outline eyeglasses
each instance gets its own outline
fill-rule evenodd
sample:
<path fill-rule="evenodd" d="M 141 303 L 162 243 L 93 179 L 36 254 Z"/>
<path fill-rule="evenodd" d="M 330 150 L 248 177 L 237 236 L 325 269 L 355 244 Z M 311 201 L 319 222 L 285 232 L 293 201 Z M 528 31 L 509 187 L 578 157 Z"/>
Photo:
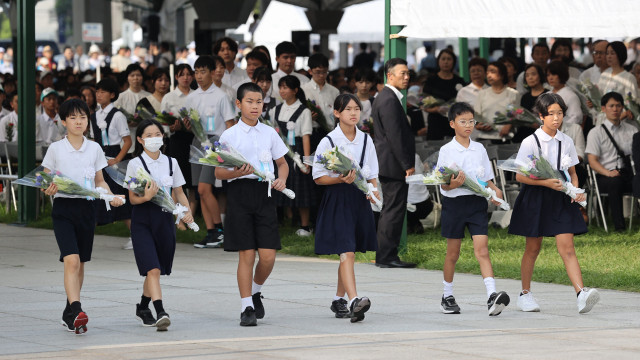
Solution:
<path fill-rule="evenodd" d="M 458 122 L 461 126 L 466 127 L 474 126 L 477 122 L 473 119 L 469 120 L 459 120 Z"/>
<path fill-rule="evenodd" d="M 593 55 L 605 55 L 605 52 L 603 51 L 595 51 L 594 50 Z"/>

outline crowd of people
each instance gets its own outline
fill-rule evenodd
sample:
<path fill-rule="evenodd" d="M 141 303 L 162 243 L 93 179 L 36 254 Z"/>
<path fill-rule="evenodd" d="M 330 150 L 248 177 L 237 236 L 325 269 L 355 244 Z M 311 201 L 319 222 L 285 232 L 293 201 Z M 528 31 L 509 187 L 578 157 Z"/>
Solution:
<path fill-rule="evenodd" d="M 627 51 L 623 42 L 594 41 L 592 48 L 593 64 L 582 72 L 574 63 L 570 43 L 558 38 L 551 48 L 541 42 L 532 48 L 533 63 L 523 66 L 508 56 L 489 62 L 480 58 L 469 59 L 469 84 L 456 73 L 457 56 L 451 49 L 442 49 L 433 60 L 434 65 L 416 73 L 401 59 L 390 59 L 377 73 L 367 57 L 359 57 L 359 66 L 329 71 L 329 58 L 318 52 L 308 57 L 306 69 L 295 69 L 298 48 L 291 42 L 281 42 L 275 49 L 275 65 L 267 48 L 259 45 L 243 52 L 244 70 L 238 65 L 239 47 L 235 40 L 224 37 L 215 42 L 212 55 L 196 55 L 194 45 L 177 50 L 175 61 L 168 43 L 148 51 L 123 47 L 109 59 L 93 44 L 88 54 L 66 47 L 60 61 L 54 61 L 46 47 L 37 63 L 36 106 L 36 141 L 48 147 L 42 166 L 88 180 L 127 201 L 113 200 L 110 211 L 99 205 L 89 223 L 101 225 L 123 220 L 132 233 L 124 249 L 133 249 L 140 273 L 146 279 L 136 315 L 144 325 L 166 330 L 171 321 L 162 304 L 159 277 L 171 273 L 176 234 L 171 217 L 149 202 L 162 186 L 173 190 L 175 200 L 189 210 L 177 226 L 183 230 L 198 211 L 206 224 L 206 234 L 194 247 L 239 251 L 238 282 L 242 303 L 241 326 L 253 326 L 264 316 L 261 290 L 275 263 L 275 251 L 280 248 L 278 224 L 292 224 L 300 237 L 315 236 L 317 254 L 340 254 L 337 290 L 330 307 L 337 317 L 361 321 L 372 302 L 356 293 L 354 266 L 354 253 L 375 250 L 377 267 L 411 268 L 417 265 L 400 260 L 398 248 L 406 213 L 409 232 L 424 233 L 421 222 L 434 208 L 426 187 L 406 184 L 405 177 L 425 171 L 424 161 L 416 153 L 416 141 L 452 140 L 441 148 L 439 161 L 455 161 L 458 165 L 488 163 L 485 144 L 522 143 L 518 158 L 533 154 L 548 156 L 559 169 L 561 154 L 571 159 L 569 181 L 582 188 L 586 178 L 586 164 L 594 171 L 601 190 L 607 193 L 616 230 L 623 230 L 622 195 L 631 190 L 633 174 L 629 159 L 632 150 L 640 165 L 640 143 L 636 114 L 626 109 L 638 100 L 638 80 L 624 68 Z M 527 237 L 527 250 L 523 258 L 523 288 L 517 303 L 522 311 L 540 311 L 529 287 L 542 236 L 555 236 L 568 273 L 577 291 L 579 312 L 588 312 L 598 300 L 597 291 L 584 287 L 573 247 L 573 236 L 587 231 L 580 207 L 560 192 L 546 193 L 547 188 L 557 190 L 558 184 L 517 179 L 524 184 L 513 214 L 510 232 Z M 443 187 L 442 234 L 448 241 L 441 306 L 444 313 L 461 312 L 453 296 L 453 273 L 465 227 L 469 227 L 487 291 L 489 315 L 499 315 L 509 303 L 509 296 L 496 288 L 487 248 L 487 201 L 458 187 L 476 170 L 464 167 Z M 87 216 L 85 199 L 66 198 L 51 187 L 44 193 L 55 196 L 53 216 L 56 235 L 65 265 L 65 287 L 68 298 L 62 321 L 69 331 L 83 333 L 88 320 L 79 303 L 84 261 L 90 261 L 93 225 L 77 231 L 73 216 Z M 220 141 L 234 146 L 253 164 L 231 170 L 190 163 L 191 149 Z M 1 89 L 0 141 L 17 142 L 19 126 L 15 77 L 5 72 Z M 337 174 L 318 161 L 318 156 L 335 146 L 357 162 L 372 191 L 365 195 L 353 185 L 356 173 Z M 113 180 L 102 168 L 126 164 L 128 176 L 143 168 L 157 179 L 157 184 L 150 184 L 140 196 Z M 523 107 L 542 120 L 528 126 L 494 125 L 495 114 L 511 107 Z M 292 189 L 297 195 L 292 199 L 277 191 L 267 197 L 267 187 L 252 171 L 259 166 L 275 176 L 270 183 L 275 190 Z M 183 108 L 197 111 L 207 139 L 203 144 L 194 132 L 192 118 L 178 116 Z M 580 98 L 582 84 L 596 85 L 603 94 L 600 105 Z M 501 197 L 490 170 L 477 177 Z M 562 225 L 549 226 L 553 206 L 563 209 L 555 220 L 567 219 Z M 64 151 L 76 157 L 76 164 L 89 160 L 86 169 L 73 168 Z M 439 98 L 438 105 L 422 105 L 421 97 Z M 527 218 L 529 212 L 542 214 L 536 223 Z M 402 106 L 403 90 L 408 90 L 406 111 Z M 148 307 L 152 301 L 156 311 L 155 318 Z M 169 113 L 173 122 L 160 122 Z M 75 207 L 74 213 L 63 214 L 68 207 Z M 254 271 L 255 251 L 260 257 Z M 94 70 L 101 67 L 99 82 Z"/>

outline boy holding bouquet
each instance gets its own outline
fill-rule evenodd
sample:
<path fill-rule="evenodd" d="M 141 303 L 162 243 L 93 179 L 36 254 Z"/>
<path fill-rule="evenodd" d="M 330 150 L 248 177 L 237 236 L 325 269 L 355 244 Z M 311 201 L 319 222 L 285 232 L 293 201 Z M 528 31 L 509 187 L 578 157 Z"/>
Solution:
<path fill-rule="evenodd" d="M 239 255 L 237 278 L 241 299 L 241 326 L 257 326 L 257 319 L 262 319 L 265 313 L 261 298 L 261 289 L 271 272 L 275 262 L 276 250 L 281 249 L 275 201 L 275 197 L 268 197 L 268 182 L 261 181 L 253 172 L 254 166 L 273 173 L 273 161 L 277 165 L 278 177 L 270 185 L 277 191 L 284 191 L 289 170 L 284 156 L 288 151 L 286 146 L 273 128 L 258 121 L 258 118 L 262 112 L 263 92 L 256 83 L 246 83 L 238 87 L 236 105 L 241 110 L 241 119 L 236 125 L 226 130 L 220 137 L 220 142 L 229 144 L 247 159 L 252 165 L 246 164 L 239 168 L 230 169 L 219 167 L 215 167 L 215 177 L 221 180 L 228 180 L 227 194 L 228 200 L 226 223 L 226 237 L 224 245 L 225 251 L 237 251 Z M 255 253 L 257 249 L 259 260 L 254 272 Z"/>
<path fill-rule="evenodd" d="M 498 316 L 510 301 L 509 296 L 503 291 L 497 292 L 492 266 L 488 250 L 488 220 L 487 215 L 488 203 L 484 198 L 463 187 L 466 177 L 474 177 L 482 187 L 488 187 L 494 191 L 498 198 L 502 198 L 502 192 L 492 183 L 493 175 L 491 164 L 485 149 L 481 144 L 470 139 L 475 124 L 473 107 L 464 102 L 457 102 L 452 105 L 449 111 L 450 126 L 455 130 L 455 137 L 451 142 L 443 146 L 440 150 L 437 167 L 452 167 L 455 163 L 461 171 L 451 176 L 450 184 L 441 185 L 442 207 L 441 233 L 447 240 L 447 251 L 443 268 L 444 290 L 441 302 L 441 310 L 446 314 L 460 314 L 460 309 L 453 295 L 453 278 L 465 228 L 467 226 L 473 241 L 475 254 L 480 266 L 481 273 L 486 287 L 488 299 L 487 303 L 490 316 Z M 496 205 L 500 204 L 496 201 L 491 200 Z"/>

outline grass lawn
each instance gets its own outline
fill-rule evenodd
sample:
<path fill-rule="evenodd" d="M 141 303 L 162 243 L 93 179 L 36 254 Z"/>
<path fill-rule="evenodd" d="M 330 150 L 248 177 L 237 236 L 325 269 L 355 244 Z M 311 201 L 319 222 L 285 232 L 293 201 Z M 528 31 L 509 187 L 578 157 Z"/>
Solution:
<path fill-rule="evenodd" d="M 640 226 L 636 226 L 628 233 L 607 233 L 602 229 L 592 225 L 588 233 L 574 238 L 576 250 L 581 266 L 585 284 L 591 287 L 640 292 Z M 525 242 L 523 237 L 508 235 L 506 229 L 489 229 L 489 248 L 496 278 L 520 279 L 520 262 L 524 249 Z M 441 271 L 446 250 L 446 240 L 440 236 L 440 229 L 427 229 L 423 235 L 412 235 L 408 237 L 406 254 L 402 255 L 403 260 L 417 263 L 420 268 Z M 554 238 L 545 238 L 536 265 L 533 281 L 570 285 L 561 259 L 557 252 Z M 282 253 L 305 256 L 314 256 L 314 238 L 302 238 L 294 235 L 295 228 L 281 227 Z M 463 242 L 456 271 L 462 273 L 481 274 L 473 252 L 472 243 L 468 236 Z M 96 234 L 128 237 L 128 231 L 122 222 L 96 228 Z M 178 242 L 189 243 L 199 242 L 205 234 L 203 230 L 197 233 L 189 231 L 178 231 Z M 28 225 L 34 227 L 52 229 L 49 206 L 37 220 Z M 16 213 L 6 214 L 3 208 L 0 212 L 0 222 L 9 223 L 16 221 Z M 369 252 L 365 254 L 358 253 L 356 259 L 360 262 L 372 262 L 375 258 L 375 252 Z M 203 221 L 199 217 L 198 224 L 204 229 Z M 336 259 L 338 256 L 321 256 Z"/>

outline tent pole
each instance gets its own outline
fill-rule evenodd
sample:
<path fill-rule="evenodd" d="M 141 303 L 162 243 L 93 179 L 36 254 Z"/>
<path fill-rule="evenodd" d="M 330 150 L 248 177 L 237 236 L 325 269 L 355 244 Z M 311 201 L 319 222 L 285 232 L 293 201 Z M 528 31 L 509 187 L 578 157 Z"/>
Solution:
<path fill-rule="evenodd" d="M 479 38 L 479 47 L 480 57 L 486 59 L 488 62 L 489 58 L 489 38 Z"/>
<path fill-rule="evenodd" d="M 466 82 L 470 82 L 468 64 L 469 60 L 468 51 L 468 38 L 461 37 L 459 40 L 459 54 L 458 58 L 459 68 L 459 74 Z"/>
<path fill-rule="evenodd" d="M 17 62 L 18 92 L 20 128 L 18 135 L 19 152 L 18 177 L 23 177 L 35 167 L 35 100 L 33 94 L 35 83 L 34 61 L 35 57 L 35 10 L 36 0 L 17 1 Z M 24 186 L 19 186 L 18 223 L 25 223 L 36 218 L 36 189 Z"/>

